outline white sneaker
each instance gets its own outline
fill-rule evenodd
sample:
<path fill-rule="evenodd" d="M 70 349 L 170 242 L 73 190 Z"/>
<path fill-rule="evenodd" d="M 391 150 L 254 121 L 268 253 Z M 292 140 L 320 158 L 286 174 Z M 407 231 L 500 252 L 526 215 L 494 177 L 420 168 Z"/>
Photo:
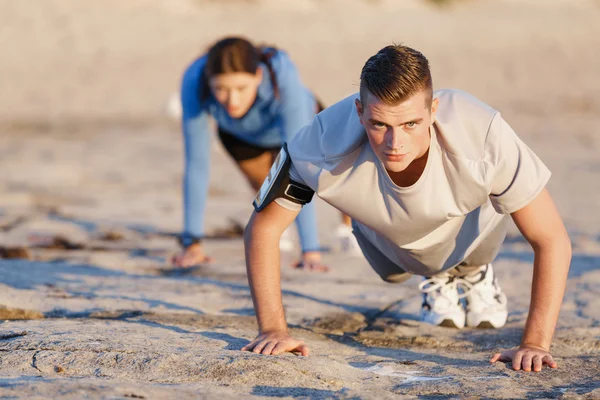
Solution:
<path fill-rule="evenodd" d="M 354 256 L 362 256 L 362 252 L 356 238 L 352 232 L 353 228 L 345 224 L 341 224 L 337 227 L 335 235 L 338 241 L 339 245 L 340 251 Z"/>
<path fill-rule="evenodd" d="M 279 244 L 280 251 L 285 252 L 289 252 L 293 251 L 295 247 L 291 231 L 290 233 L 290 228 L 289 228 L 285 230 L 281 236 Z"/>
<path fill-rule="evenodd" d="M 505 295 L 498 284 L 491 264 L 487 264 L 472 272 L 468 275 L 460 278 L 470 284 L 465 294 L 466 304 L 466 323 L 468 327 L 485 328 L 500 328 L 504 326 L 507 320 L 508 313 L 507 306 L 507 299 Z"/>
<path fill-rule="evenodd" d="M 423 294 L 423 300 L 421 312 L 421 321 L 434 325 L 457 328 L 462 329 L 465 325 L 465 311 L 460 300 L 464 295 L 459 294 L 457 285 L 462 282 L 447 272 L 438 275 L 425 279 L 419 284 L 419 288 Z"/>
<path fill-rule="evenodd" d="M 165 109 L 167 116 L 171 119 L 175 121 L 180 121 L 182 114 L 182 106 L 180 98 L 180 92 L 176 92 L 171 94 L 171 95 L 168 99 Z"/>

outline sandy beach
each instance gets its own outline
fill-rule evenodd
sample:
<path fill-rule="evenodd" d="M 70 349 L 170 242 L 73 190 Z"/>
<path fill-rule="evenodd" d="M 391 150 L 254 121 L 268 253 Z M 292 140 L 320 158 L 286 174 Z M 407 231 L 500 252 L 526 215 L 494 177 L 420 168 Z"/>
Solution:
<path fill-rule="evenodd" d="M 341 0 L 146 0 L 87 2 L 74 0 L 0 1 L 0 134 L 0 398 L 47 399 L 295 398 L 374 399 L 419 398 L 600 399 L 600 124 L 600 2 L 591 0 L 565 1 L 466 0 L 449 2 Z M 173 269 L 168 260 L 179 249 L 175 236 L 181 230 L 183 150 L 179 124 L 168 113 L 168 99 L 177 91 L 182 70 L 214 40 L 225 34 L 240 34 L 287 49 L 305 81 L 328 105 L 357 90 L 360 70 L 367 58 L 388 43 L 401 42 L 421 50 L 431 62 L 435 88 L 463 88 L 498 109 L 524 141 L 541 157 L 553 173 L 548 187 L 571 234 L 574 252 L 566 293 L 552 349 L 560 368 L 534 374 L 511 370 L 508 364 L 487 362 L 495 351 L 518 346 L 528 312 L 533 253 L 514 225 L 494 266 L 509 302 L 508 324 L 501 330 L 452 329 L 425 325 L 418 321 L 421 298 L 416 277 L 398 286 L 381 281 L 364 259 L 342 254 L 333 235 L 340 214 L 317 199 L 320 232 L 330 273 L 314 274 L 292 269 L 297 253 L 282 253 L 282 283 L 286 313 L 291 332 L 310 346 L 311 356 L 260 356 L 239 350 L 258 333 L 247 282 L 240 231 L 250 215 L 253 194 L 217 140 L 212 140 L 212 172 L 207 214 L 207 249 L 217 263 L 185 270 Z"/>

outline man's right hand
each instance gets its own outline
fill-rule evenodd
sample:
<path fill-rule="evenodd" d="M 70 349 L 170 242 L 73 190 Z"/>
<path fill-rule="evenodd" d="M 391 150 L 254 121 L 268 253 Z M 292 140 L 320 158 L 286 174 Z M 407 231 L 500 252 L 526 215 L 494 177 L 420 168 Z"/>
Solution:
<path fill-rule="evenodd" d="M 303 341 L 292 338 L 287 332 L 272 332 L 268 333 L 262 333 L 250 343 L 241 349 L 243 351 L 251 351 L 257 354 L 272 355 L 276 355 L 288 352 L 298 352 L 303 356 L 309 356 L 309 351 L 308 347 Z"/>
<path fill-rule="evenodd" d="M 213 262 L 213 258 L 206 256 L 200 243 L 194 243 L 176 255 L 172 259 L 172 265 L 179 267 L 188 268 L 196 265 Z"/>

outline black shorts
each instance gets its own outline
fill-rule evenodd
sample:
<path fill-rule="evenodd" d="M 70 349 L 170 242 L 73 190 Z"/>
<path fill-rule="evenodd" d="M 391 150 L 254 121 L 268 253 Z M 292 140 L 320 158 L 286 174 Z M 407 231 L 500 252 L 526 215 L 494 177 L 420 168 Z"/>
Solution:
<path fill-rule="evenodd" d="M 277 154 L 282 146 L 267 147 L 263 147 L 248 143 L 236 137 L 230 133 L 219 128 L 217 132 L 223 146 L 230 156 L 236 161 L 243 161 L 255 158 L 267 152 Z"/>
<path fill-rule="evenodd" d="M 267 152 L 277 154 L 282 146 L 267 147 L 263 147 L 248 143 L 238 138 L 229 132 L 224 130 L 219 127 L 218 130 L 218 135 L 221 142 L 228 154 L 236 161 L 243 161 L 255 158 Z M 325 107 L 324 106 L 319 99 L 315 98 L 316 102 L 317 113 L 323 111 Z"/>

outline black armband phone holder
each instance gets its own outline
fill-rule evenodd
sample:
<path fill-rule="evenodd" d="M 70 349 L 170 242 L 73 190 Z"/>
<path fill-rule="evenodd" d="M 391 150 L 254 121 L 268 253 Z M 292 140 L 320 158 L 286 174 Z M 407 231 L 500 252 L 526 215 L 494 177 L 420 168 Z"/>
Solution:
<path fill-rule="evenodd" d="M 289 171 L 291 164 L 291 160 L 287 148 L 287 144 L 284 144 L 273 164 L 267 177 L 259 190 L 253 203 L 255 209 L 258 213 L 274 200 L 278 198 L 283 198 L 303 206 L 311 201 L 315 192 L 309 187 L 293 180 L 289 176 Z"/>

